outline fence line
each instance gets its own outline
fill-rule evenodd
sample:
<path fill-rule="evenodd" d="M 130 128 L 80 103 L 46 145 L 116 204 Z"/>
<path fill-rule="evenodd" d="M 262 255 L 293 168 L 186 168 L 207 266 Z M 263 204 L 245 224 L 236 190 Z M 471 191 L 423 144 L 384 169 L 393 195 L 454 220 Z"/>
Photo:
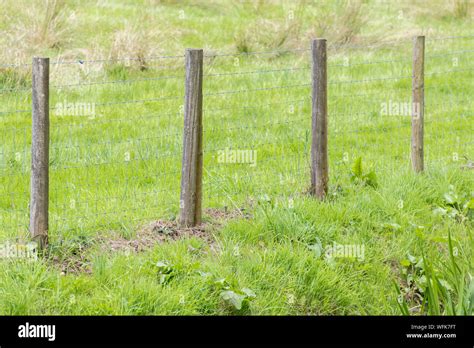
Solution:
<path fill-rule="evenodd" d="M 143 61 L 166 59 L 184 59 L 185 55 L 164 55 L 162 56 L 152 55 L 141 58 L 135 57 L 107 58 L 99 59 L 77 59 L 70 61 L 63 61 L 61 60 L 50 62 L 51 65 L 66 65 L 90 63 L 101 63 L 123 61 L 138 61 L 145 60 Z M 237 56 L 256 55 L 277 54 L 295 52 L 309 52 L 311 49 L 301 48 L 296 48 L 294 49 L 290 49 L 266 51 L 245 52 L 235 53 L 218 53 L 204 54 L 205 58 Z M 343 44 L 337 47 L 344 48 L 383 48 L 383 45 L 390 43 L 399 43 L 401 44 L 410 42 L 412 38 L 410 37 L 403 37 L 401 38 L 381 41 L 379 44 L 368 44 L 364 45 L 354 44 Z M 429 37 L 430 41 L 440 41 L 466 39 L 474 39 L 474 35 L 461 35 L 457 36 L 435 37 Z M 32 63 L 20 63 L 18 64 L 0 64 L 0 68 L 32 67 Z"/>
<path fill-rule="evenodd" d="M 186 86 L 183 95 L 157 96 L 161 80 L 168 84 L 167 80 L 181 88 L 185 75 L 171 67 L 159 66 L 174 72 L 146 78 L 85 81 L 71 84 L 53 83 L 49 85 L 57 101 L 67 103 L 59 98 L 65 93 L 72 93 L 72 105 L 77 99 L 78 93 L 92 86 L 121 86 L 117 93 L 123 98 L 94 104 L 100 115 L 93 115 L 90 121 L 70 122 L 68 113 L 58 114 L 65 106 L 47 107 L 54 124 L 50 125 L 52 143 L 48 150 L 51 185 L 49 198 L 52 220 L 46 231 L 75 226 L 73 219 L 81 218 L 81 225 L 87 224 L 88 217 L 125 216 L 129 219 L 140 221 L 140 217 L 130 216 L 132 211 L 140 216 L 159 211 L 169 211 L 179 200 L 189 202 L 180 204 L 180 223 L 186 226 L 198 225 L 202 208 L 199 197 L 203 194 L 206 205 L 222 204 L 221 198 L 235 204 L 232 195 L 244 193 L 253 197 L 263 190 L 294 193 L 307 181 L 311 193 L 322 199 L 329 193 L 328 168 L 332 166 L 336 174 L 354 155 L 352 147 L 373 150 L 364 154 L 370 159 L 385 150 L 373 146 L 383 139 L 383 147 L 391 143 L 392 157 L 408 165 L 411 159 L 415 172 L 426 170 L 435 159 L 429 148 L 438 141 L 433 126 L 450 119 L 451 133 L 459 132 L 460 136 L 445 140 L 446 148 L 440 156 L 444 160 L 452 155 L 449 151 L 460 153 L 473 143 L 460 129 L 470 125 L 471 107 L 469 94 L 460 92 L 470 83 L 458 80 L 474 70 L 465 59 L 455 65 L 450 58 L 468 57 L 474 50 L 466 49 L 449 51 L 435 50 L 424 52 L 424 57 L 433 69 L 418 73 L 425 63 L 418 61 L 410 68 L 409 63 L 414 57 L 400 55 L 395 59 L 360 60 L 352 57 L 342 63 L 332 63 L 332 46 L 328 44 L 325 65 L 313 49 L 280 50 L 257 52 L 202 54 L 200 87 L 196 76 Z M 35 164 L 29 169 L 27 161 L 38 161 L 29 155 L 30 139 L 37 131 L 30 132 L 31 122 L 21 115 L 33 112 L 17 107 L 35 95 L 36 91 L 20 100 L 7 100 L 5 111 L 0 112 L 4 140 L 0 150 L 0 180 L 6 189 L 0 198 L 12 212 L 0 207 L 0 219 L 13 228 L 25 228 L 29 224 L 22 220 L 29 201 L 26 180 L 35 175 Z M 306 53 L 312 54 L 290 66 L 263 67 L 252 63 L 261 56 Z M 232 71 L 213 71 L 220 66 L 211 59 L 218 57 L 247 57 L 246 64 L 258 67 Z M 122 58 L 50 62 L 55 66 L 115 62 L 138 59 Z M 22 85 L 0 90 L 3 97 L 30 90 Z M 380 107 L 393 102 L 397 107 L 395 114 L 381 115 Z M 148 83 L 140 99 L 132 94 L 135 83 Z M 234 167 L 232 176 L 216 165 L 222 158 Z M 435 85 L 437 75 L 455 75 L 457 80 Z M 437 42 L 471 39 L 471 37 L 428 38 Z M 132 197 L 139 208 L 119 207 Z M 155 56 L 154 59 L 175 59 L 181 63 L 183 56 Z M 251 168 L 257 161 L 257 150 L 262 173 Z M 191 86 L 192 94 L 202 102 L 188 101 Z M 444 112 L 454 113 L 455 118 L 440 118 Z M 379 46 L 349 45 L 345 48 L 366 48 Z M 426 158 L 414 149 L 428 149 Z M 327 66 L 327 77 L 321 76 L 322 66 Z M 186 182 L 179 184 L 180 175 L 191 179 Z M 102 135 L 94 128 L 98 125 L 104 125 Z M 438 101 L 438 91 L 449 97 Z M 421 114 L 412 107 L 419 102 Z M 310 57 L 315 58 L 311 74 Z M 137 107 L 145 109 L 140 112 L 130 111 Z M 107 93 L 106 89 L 97 88 L 98 93 Z M 66 187 L 58 185 L 66 177 Z M 394 40 L 400 44 L 409 44 L 404 40 Z M 245 114 L 246 118 L 236 118 L 236 114 Z M 403 110 L 404 102 L 408 105 L 407 113 Z M 184 163 L 180 166 L 179 159 L 182 154 Z M 258 176 L 266 180 L 257 184 Z M 62 211 L 68 211 L 69 216 L 63 216 Z M 325 92 L 328 100 L 324 108 Z M 423 78 L 432 77 L 422 84 Z M 329 134 L 329 144 L 324 141 Z M 36 233 L 30 225 L 32 236 Z"/>

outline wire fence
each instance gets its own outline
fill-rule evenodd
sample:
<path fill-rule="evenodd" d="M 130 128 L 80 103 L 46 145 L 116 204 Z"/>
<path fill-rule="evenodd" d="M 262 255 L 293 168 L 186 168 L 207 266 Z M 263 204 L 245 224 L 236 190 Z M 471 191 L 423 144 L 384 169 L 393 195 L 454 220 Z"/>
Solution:
<path fill-rule="evenodd" d="M 50 237 L 60 239 L 78 232 L 134 228 L 139 224 L 160 218 L 173 219 L 179 212 L 183 145 L 184 55 L 147 57 L 146 70 L 140 67 L 141 61 L 135 59 L 52 61 L 50 89 Z M 310 184 L 311 114 L 311 49 L 297 49 L 261 52 L 204 54 L 203 125 L 203 207 L 239 209 L 262 201 L 281 199 L 281 203 L 291 209 L 293 198 L 307 192 Z M 330 178 L 330 195 L 335 195 L 348 177 L 352 161 L 359 157 L 383 176 L 410 168 L 410 147 L 412 104 L 412 40 L 401 40 L 389 48 L 349 45 L 328 50 L 328 139 Z M 442 38 L 427 38 L 425 61 L 425 157 L 427 168 L 462 168 L 466 159 L 474 159 L 474 126 L 473 77 L 474 35 Z M 0 96 L 1 103 L 0 116 L 1 139 L 0 156 L 0 231 L 6 238 L 27 237 L 29 228 L 29 213 L 32 133 L 31 128 L 31 64 L 10 65 L 1 65 Z"/>

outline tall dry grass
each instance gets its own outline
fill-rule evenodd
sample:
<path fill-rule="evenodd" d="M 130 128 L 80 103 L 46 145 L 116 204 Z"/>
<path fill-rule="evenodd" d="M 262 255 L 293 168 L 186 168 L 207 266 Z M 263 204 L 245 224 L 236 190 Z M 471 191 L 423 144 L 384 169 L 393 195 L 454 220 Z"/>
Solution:
<path fill-rule="evenodd" d="M 469 0 L 454 0 L 453 3 L 453 13 L 456 18 L 467 18 L 470 14 L 470 7 L 472 7 L 472 5 Z"/>

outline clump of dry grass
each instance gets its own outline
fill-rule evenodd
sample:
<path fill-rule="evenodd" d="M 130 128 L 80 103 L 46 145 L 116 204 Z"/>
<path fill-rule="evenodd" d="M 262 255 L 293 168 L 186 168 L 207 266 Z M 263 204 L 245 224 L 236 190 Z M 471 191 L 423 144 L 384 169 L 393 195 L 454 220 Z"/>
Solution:
<path fill-rule="evenodd" d="M 145 71 L 152 67 L 153 62 L 148 59 L 154 56 L 164 55 L 164 52 L 160 51 L 160 43 L 170 37 L 164 31 L 149 29 L 145 29 L 139 24 L 128 25 L 124 28 L 114 33 L 111 39 L 111 45 L 108 52 L 107 57 L 113 65 L 120 65 L 126 68 L 137 69 L 141 71 Z"/>
<path fill-rule="evenodd" d="M 340 26 L 336 27 L 337 42 L 344 44 L 352 41 L 355 36 L 359 34 L 366 20 L 363 15 L 361 9 L 361 1 L 349 1 L 344 8 L 342 15 L 342 17 L 339 22 Z"/>
<path fill-rule="evenodd" d="M 240 53 L 247 53 L 252 51 L 265 50 L 283 50 L 298 46 L 298 36 L 301 28 L 300 23 L 295 17 L 290 20 L 279 21 L 264 19 L 257 20 L 254 24 L 243 29 L 234 36 L 235 48 Z"/>
<path fill-rule="evenodd" d="M 74 14 L 68 12 L 65 0 L 48 0 L 45 2 L 33 2 L 20 6 L 21 10 L 17 11 L 18 16 L 10 18 L 11 26 L 9 31 L 10 41 L 17 45 L 22 45 L 33 50 L 42 49 L 60 49 L 69 41 L 72 33 L 71 29 L 71 24 L 74 20 Z"/>
<path fill-rule="evenodd" d="M 257 2 L 244 3 L 241 11 L 247 14 L 250 10 L 261 16 L 250 24 L 238 31 L 234 38 L 234 45 L 236 50 L 240 53 L 245 53 L 260 50 L 283 50 L 298 47 L 299 43 L 298 39 L 302 26 L 302 11 L 304 11 L 306 2 L 302 0 L 295 9 L 289 9 L 285 11 L 285 16 L 277 20 L 265 18 L 263 15 L 264 9 L 272 5 L 272 1 L 266 0 L 262 0 Z"/>
<path fill-rule="evenodd" d="M 62 0 L 32 1 L 15 0 L 6 0 L 2 5 L 2 9 L 1 19 L 5 28 L 5 32 L 0 41 L 1 45 L 4 49 L 0 51 L 0 58 L 5 64 L 14 65 L 31 64 L 31 58 L 36 55 L 51 55 L 51 50 L 56 50 L 59 54 L 72 41 L 74 31 L 75 15 L 69 8 L 66 2 Z"/>
<path fill-rule="evenodd" d="M 315 29 L 310 31 L 311 37 L 324 37 L 337 45 L 341 45 L 353 42 L 365 24 L 366 20 L 362 10 L 362 3 L 360 0 L 348 1 L 338 2 L 338 6 L 335 8 L 322 7 L 318 9 L 318 16 L 321 20 L 315 23 Z"/>
<path fill-rule="evenodd" d="M 149 54 L 150 46 L 147 42 L 146 36 L 144 32 L 133 28 L 126 28 L 115 33 L 110 51 L 109 58 L 113 61 L 117 61 L 124 57 L 132 58 L 130 60 L 126 60 L 122 63 L 127 66 L 132 66 L 134 65 L 138 66 L 140 70 L 145 70 L 149 67 L 146 58 Z"/>
<path fill-rule="evenodd" d="M 42 46 L 49 48 L 60 48 L 67 39 L 67 30 L 69 18 L 65 15 L 65 2 L 60 0 L 48 0 L 46 3 L 46 7 L 43 19 L 38 22 L 36 29 L 33 33 L 32 38 L 33 43 Z"/>
<path fill-rule="evenodd" d="M 453 5 L 453 13 L 456 18 L 467 18 L 470 14 L 470 1 L 468 0 L 454 0 Z"/>

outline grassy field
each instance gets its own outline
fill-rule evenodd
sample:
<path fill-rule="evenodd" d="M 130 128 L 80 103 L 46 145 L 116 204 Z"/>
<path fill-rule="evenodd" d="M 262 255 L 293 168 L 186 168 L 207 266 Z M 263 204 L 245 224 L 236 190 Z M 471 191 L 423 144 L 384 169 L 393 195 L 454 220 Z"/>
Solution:
<path fill-rule="evenodd" d="M 473 4 L 465 1 L 439 2 L 331 1 L 105 1 L 33 2 L 9 0 L 0 4 L 1 53 L 0 82 L 0 242 L 27 241 L 31 134 L 31 56 L 40 55 L 51 57 L 50 247 L 41 261 L 0 260 L 0 314 L 187 314 L 318 315 L 474 314 L 473 230 L 474 210 L 474 135 L 473 66 L 474 47 Z M 184 48 L 204 48 L 204 227 L 197 229 L 177 229 L 183 128 Z M 328 38 L 330 190 L 327 200 L 319 203 L 307 194 L 310 182 L 309 157 L 311 121 L 310 41 L 315 37 Z M 426 171 L 415 176 L 410 169 L 410 115 L 387 107 L 411 104 L 412 36 L 426 34 L 425 121 Z M 231 163 L 218 159 L 222 151 L 245 150 L 255 155 L 253 163 Z M 337 246 L 357 247 L 357 257 L 336 254 Z M 90 112 L 62 110 L 71 103 L 87 105 Z"/>

